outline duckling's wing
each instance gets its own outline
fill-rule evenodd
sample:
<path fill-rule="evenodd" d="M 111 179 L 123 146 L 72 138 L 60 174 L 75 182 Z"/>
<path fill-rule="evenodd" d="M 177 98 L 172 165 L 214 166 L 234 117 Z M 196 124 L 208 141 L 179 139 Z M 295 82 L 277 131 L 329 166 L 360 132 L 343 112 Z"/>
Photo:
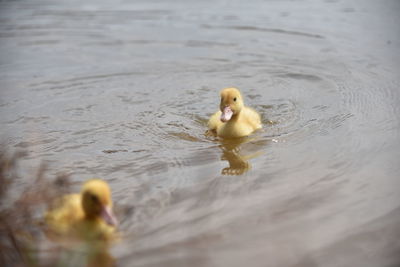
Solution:
<path fill-rule="evenodd" d="M 211 130 L 216 131 L 219 126 L 221 123 L 220 119 L 222 111 L 218 111 L 217 112 L 213 114 L 210 118 L 208 122 L 208 126 L 209 130 Z"/>
<path fill-rule="evenodd" d="M 257 111 L 249 107 L 246 107 L 245 110 L 246 114 L 245 118 L 246 116 L 247 123 L 251 125 L 252 126 L 254 130 L 262 128 L 261 117 Z"/>

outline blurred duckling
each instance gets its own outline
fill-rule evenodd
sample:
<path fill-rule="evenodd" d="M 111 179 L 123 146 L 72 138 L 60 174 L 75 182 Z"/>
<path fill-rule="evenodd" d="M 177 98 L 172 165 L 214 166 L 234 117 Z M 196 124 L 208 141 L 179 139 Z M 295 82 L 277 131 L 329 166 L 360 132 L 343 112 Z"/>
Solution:
<path fill-rule="evenodd" d="M 105 181 L 98 179 L 92 179 L 84 183 L 80 193 L 67 195 L 64 196 L 54 203 L 54 208 L 48 211 L 44 218 L 47 225 L 47 236 L 51 239 L 57 241 L 63 240 L 86 241 L 111 241 L 115 238 L 117 221 L 112 211 L 112 202 L 110 189 L 108 185 Z"/>
<path fill-rule="evenodd" d="M 225 138 L 235 138 L 247 136 L 256 130 L 262 128 L 260 115 L 254 110 L 248 107 L 244 106 L 243 98 L 239 90 L 235 88 L 225 88 L 220 92 L 221 99 L 220 106 L 220 110 L 213 114 L 208 122 L 209 131 L 214 135 Z"/>

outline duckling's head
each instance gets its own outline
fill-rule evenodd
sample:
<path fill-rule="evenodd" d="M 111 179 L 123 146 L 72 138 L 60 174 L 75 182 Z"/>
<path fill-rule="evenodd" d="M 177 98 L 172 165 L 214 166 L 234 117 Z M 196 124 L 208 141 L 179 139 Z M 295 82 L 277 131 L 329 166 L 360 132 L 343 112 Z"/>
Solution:
<path fill-rule="evenodd" d="M 242 109 L 244 105 L 243 100 L 241 94 L 239 90 L 235 88 L 226 88 L 221 91 L 220 96 L 221 96 L 220 109 L 222 113 L 220 118 L 222 122 L 226 122 L 228 121 L 233 117 L 239 114 Z"/>
<path fill-rule="evenodd" d="M 82 198 L 82 206 L 86 217 L 89 219 L 101 218 L 108 224 L 113 226 L 117 225 L 117 221 L 112 211 L 112 202 L 110 189 L 108 185 L 105 181 L 98 179 L 91 179 L 84 184 L 81 192 Z"/>

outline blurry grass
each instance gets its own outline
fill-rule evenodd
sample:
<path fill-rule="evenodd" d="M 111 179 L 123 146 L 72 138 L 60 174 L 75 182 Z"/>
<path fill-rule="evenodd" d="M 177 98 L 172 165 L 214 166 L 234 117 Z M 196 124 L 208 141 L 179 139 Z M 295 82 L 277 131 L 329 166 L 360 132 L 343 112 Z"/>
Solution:
<path fill-rule="evenodd" d="M 18 172 L 18 163 L 26 154 L 19 152 L 10 154 L 5 151 L 0 151 L 0 257 L 0 266 L 53 266 L 51 262 L 41 259 L 40 246 L 43 239 L 43 235 L 42 231 L 43 225 L 41 218 L 44 209 L 58 196 L 66 193 L 70 191 L 70 182 L 68 177 L 64 175 L 60 175 L 51 180 L 45 177 L 46 168 L 45 165 L 39 166 L 36 174 L 31 177 L 24 177 L 23 181 L 27 184 L 15 186 L 15 181 L 20 180 Z"/>

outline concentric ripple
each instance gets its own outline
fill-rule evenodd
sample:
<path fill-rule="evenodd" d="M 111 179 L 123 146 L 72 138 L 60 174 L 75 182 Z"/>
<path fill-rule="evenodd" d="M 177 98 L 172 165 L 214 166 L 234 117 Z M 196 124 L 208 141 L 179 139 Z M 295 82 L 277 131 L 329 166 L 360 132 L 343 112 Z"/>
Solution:
<path fill-rule="evenodd" d="M 399 213 L 400 101 L 398 12 L 400 7 L 398 1 L 279 1 L 101 1 L 21 1 L 0 1 L 0 138 L 4 147 L 11 150 L 26 150 L 28 154 L 21 163 L 21 184 L 32 176 L 34 167 L 47 162 L 49 176 L 66 172 L 77 184 L 91 177 L 102 177 L 110 183 L 121 223 L 122 241 L 111 250 L 119 266 L 332 266 L 336 264 L 359 266 L 398 266 Z M 247 137 L 234 141 L 205 136 L 208 118 L 219 108 L 219 90 L 226 87 L 238 87 L 242 92 L 246 104 L 261 113 L 264 128 Z"/>

